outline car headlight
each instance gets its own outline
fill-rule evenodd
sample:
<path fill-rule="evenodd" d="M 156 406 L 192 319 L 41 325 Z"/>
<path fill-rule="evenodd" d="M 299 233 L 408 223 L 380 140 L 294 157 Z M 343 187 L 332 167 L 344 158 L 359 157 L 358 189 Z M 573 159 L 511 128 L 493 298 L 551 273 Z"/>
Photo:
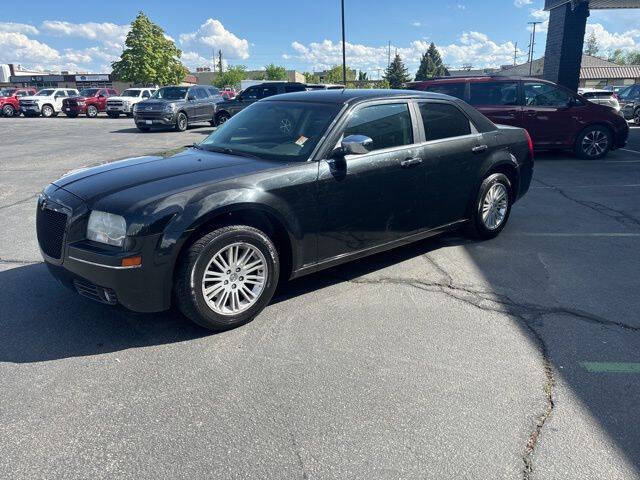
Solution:
<path fill-rule="evenodd" d="M 173 112 L 175 109 L 175 104 L 169 103 L 170 104 L 166 104 L 163 111 L 166 112 Z"/>
<path fill-rule="evenodd" d="M 83 101 L 78 101 L 77 104 L 81 106 L 85 105 L 85 102 Z"/>
<path fill-rule="evenodd" d="M 134 104 L 132 109 L 132 113 L 136 114 L 134 113 L 136 113 L 138 108 L 138 104 Z"/>
<path fill-rule="evenodd" d="M 126 235 L 126 220 L 121 216 L 100 211 L 92 211 L 89 218 L 87 229 L 87 239 L 115 246 L 122 246 Z"/>

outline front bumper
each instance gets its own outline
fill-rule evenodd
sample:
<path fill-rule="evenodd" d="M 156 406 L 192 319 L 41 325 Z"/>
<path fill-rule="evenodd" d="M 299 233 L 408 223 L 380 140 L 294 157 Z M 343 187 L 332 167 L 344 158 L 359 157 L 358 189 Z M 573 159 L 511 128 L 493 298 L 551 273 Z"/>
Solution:
<path fill-rule="evenodd" d="M 43 258 L 51 274 L 63 285 L 86 297 L 108 304 L 117 304 L 136 312 L 155 312 L 168 309 L 170 305 L 172 282 L 173 256 L 158 254 L 158 247 L 162 239 L 162 233 L 140 237 L 128 237 L 125 249 L 115 248 L 86 240 L 86 224 L 89 212 L 84 202 L 65 190 L 52 185 L 43 192 L 38 201 L 37 229 L 38 233 L 38 241 Z M 47 226 L 44 212 L 55 211 L 58 219 L 62 213 L 67 216 L 61 223 L 54 242 Z M 137 267 L 122 267 L 122 259 L 133 256 L 142 256 L 142 264 Z"/>
<path fill-rule="evenodd" d="M 80 106 L 70 106 L 64 105 L 62 109 L 62 111 L 66 114 L 70 115 L 74 115 L 85 114 L 87 111 L 87 107 L 86 105 Z"/>
<path fill-rule="evenodd" d="M 20 110 L 23 114 L 27 115 L 28 114 L 40 114 L 41 110 L 39 106 L 37 105 L 32 105 L 26 106 L 20 105 Z"/>
<path fill-rule="evenodd" d="M 146 112 L 142 113 L 138 113 L 134 115 L 134 119 L 136 124 L 142 126 L 150 127 L 157 126 L 163 126 L 165 127 L 174 126 L 176 122 L 176 113 L 170 112 Z"/>

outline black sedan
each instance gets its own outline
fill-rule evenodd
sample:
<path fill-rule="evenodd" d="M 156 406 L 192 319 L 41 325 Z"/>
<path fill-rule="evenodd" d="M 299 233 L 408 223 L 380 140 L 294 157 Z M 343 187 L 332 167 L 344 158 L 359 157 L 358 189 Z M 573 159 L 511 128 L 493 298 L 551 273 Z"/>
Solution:
<path fill-rule="evenodd" d="M 37 203 L 37 238 L 47 266 L 61 282 L 90 299 L 143 312 L 165 311 L 174 301 L 185 315 L 204 327 L 217 330 L 236 326 L 254 318 L 270 301 L 279 279 L 290 279 L 460 227 L 479 239 L 495 238 L 506 225 L 512 204 L 529 189 L 533 167 L 532 143 L 524 129 L 496 126 L 464 102 L 444 95 L 403 91 L 323 91 L 284 94 L 259 101 L 237 114 L 198 145 L 169 158 L 145 157 L 111 163 L 69 174 L 46 187 Z"/>

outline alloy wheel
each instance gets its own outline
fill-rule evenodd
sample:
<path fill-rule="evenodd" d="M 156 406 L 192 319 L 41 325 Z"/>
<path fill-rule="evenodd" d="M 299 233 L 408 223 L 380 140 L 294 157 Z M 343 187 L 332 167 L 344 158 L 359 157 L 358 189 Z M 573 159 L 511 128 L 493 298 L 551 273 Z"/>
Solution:
<path fill-rule="evenodd" d="M 53 109 L 49 106 L 44 106 L 42 109 L 42 115 L 45 117 L 51 117 L 53 114 Z"/>
<path fill-rule="evenodd" d="M 223 248 L 213 255 L 206 268 L 201 283 L 202 293 L 207 306 L 218 314 L 227 316 L 236 315 L 252 307 L 259 300 L 267 282 L 268 271 L 265 257 L 259 249 L 251 244 L 244 242 L 237 242 Z"/>
<path fill-rule="evenodd" d="M 585 154 L 590 157 L 594 157 L 603 154 L 607 149 L 609 141 L 608 135 L 601 130 L 596 129 L 588 132 L 584 137 L 582 141 L 582 149 Z"/>
<path fill-rule="evenodd" d="M 187 129 L 187 119 L 185 115 L 184 114 L 180 114 L 178 118 L 178 129 L 181 131 L 183 131 Z"/>
<path fill-rule="evenodd" d="M 483 200 L 482 207 L 482 219 L 486 228 L 490 230 L 494 230 L 501 226 L 506 217 L 508 206 L 508 193 L 506 187 L 501 183 L 496 183 L 488 189 Z"/>
<path fill-rule="evenodd" d="M 636 125 L 640 125 L 640 108 L 639 109 L 635 109 L 637 110 L 634 112 L 634 122 Z"/>
<path fill-rule="evenodd" d="M 87 110 L 87 115 L 92 118 L 97 116 L 98 112 L 97 108 L 94 106 L 89 106 Z"/>
<path fill-rule="evenodd" d="M 5 105 L 5 106 L 2 111 L 4 116 L 8 117 L 12 117 L 14 114 L 14 110 L 12 106 L 10 105 Z"/>

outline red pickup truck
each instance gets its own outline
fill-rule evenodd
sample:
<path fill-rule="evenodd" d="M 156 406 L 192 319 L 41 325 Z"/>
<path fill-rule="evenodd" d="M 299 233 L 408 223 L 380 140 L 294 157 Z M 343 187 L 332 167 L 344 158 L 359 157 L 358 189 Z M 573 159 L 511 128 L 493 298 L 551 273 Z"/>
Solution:
<path fill-rule="evenodd" d="M 118 96 L 118 91 L 112 88 L 88 88 L 81 91 L 79 96 L 67 98 L 63 100 L 62 109 L 66 116 L 74 118 L 81 114 L 85 114 L 91 118 L 96 117 L 99 112 L 105 112 L 107 99 L 111 96 Z"/>
<path fill-rule="evenodd" d="M 36 90 L 32 88 L 7 88 L 5 89 L 0 89 L 0 115 L 7 117 L 12 117 L 20 114 L 19 101 L 19 97 L 35 95 Z"/>

